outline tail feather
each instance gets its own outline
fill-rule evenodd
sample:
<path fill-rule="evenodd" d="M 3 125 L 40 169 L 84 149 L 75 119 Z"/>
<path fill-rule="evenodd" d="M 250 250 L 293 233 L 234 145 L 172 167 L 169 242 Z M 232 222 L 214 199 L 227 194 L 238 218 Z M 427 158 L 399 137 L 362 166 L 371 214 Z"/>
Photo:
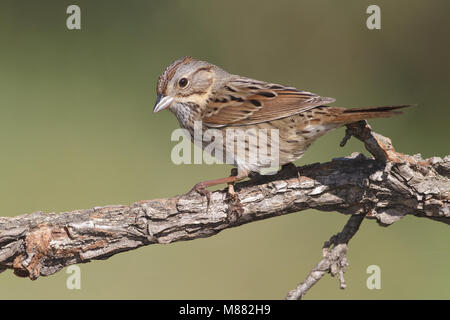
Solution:
<path fill-rule="evenodd" d="M 409 107 L 412 105 L 399 105 L 395 106 L 383 106 L 371 107 L 355 108 L 349 109 L 345 109 L 344 113 L 366 112 L 383 112 L 390 111 Z"/>
<path fill-rule="evenodd" d="M 380 106 L 376 107 L 356 108 L 349 109 L 345 108 L 339 108 L 339 111 L 334 119 L 331 120 L 331 122 L 336 123 L 340 123 L 345 124 L 355 122 L 372 118 L 383 118 L 390 117 L 396 115 L 404 113 L 397 110 L 404 108 L 412 106 L 410 105 L 399 105 L 397 106 Z"/>

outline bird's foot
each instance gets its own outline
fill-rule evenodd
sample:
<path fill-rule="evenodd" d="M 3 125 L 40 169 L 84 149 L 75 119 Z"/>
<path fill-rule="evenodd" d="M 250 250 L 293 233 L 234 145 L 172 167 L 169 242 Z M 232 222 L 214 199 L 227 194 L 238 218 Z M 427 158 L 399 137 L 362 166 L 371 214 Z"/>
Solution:
<path fill-rule="evenodd" d="M 249 176 L 250 180 L 257 181 L 259 178 L 260 180 L 262 176 L 263 177 L 260 173 L 255 171 L 251 171 L 249 174 Z"/>
<path fill-rule="evenodd" d="M 243 209 L 238 195 L 235 191 L 233 182 L 229 182 L 228 185 L 227 193 L 226 197 L 226 201 L 228 204 L 227 220 L 232 224 L 236 222 L 240 217 L 242 215 Z M 230 175 L 232 176 L 236 176 L 237 174 L 237 169 L 233 168 Z"/>
<path fill-rule="evenodd" d="M 207 187 L 204 182 L 200 182 L 193 186 L 193 188 L 187 193 L 193 193 L 195 192 L 201 195 L 201 196 L 205 196 L 207 201 L 207 207 L 206 211 L 207 213 L 210 205 L 211 197 L 211 191 L 205 188 Z"/>
<path fill-rule="evenodd" d="M 291 163 L 284 164 L 279 172 L 284 175 L 288 177 L 297 176 L 295 177 L 300 178 L 300 171 L 298 167 L 296 166 L 291 162 Z"/>
<path fill-rule="evenodd" d="M 232 202 L 234 204 L 240 204 L 240 202 L 239 197 L 234 188 L 234 184 L 233 183 L 229 183 L 228 186 L 226 198 L 228 202 Z"/>
<path fill-rule="evenodd" d="M 230 183 L 229 185 L 228 183 L 228 188 L 225 202 L 226 201 L 228 205 L 227 217 L 227 221 L 232 224 L 233 224 L 242 216 L 243 210 L 238 194 L 235 192 L 234 188 L 234 184 Z"/>

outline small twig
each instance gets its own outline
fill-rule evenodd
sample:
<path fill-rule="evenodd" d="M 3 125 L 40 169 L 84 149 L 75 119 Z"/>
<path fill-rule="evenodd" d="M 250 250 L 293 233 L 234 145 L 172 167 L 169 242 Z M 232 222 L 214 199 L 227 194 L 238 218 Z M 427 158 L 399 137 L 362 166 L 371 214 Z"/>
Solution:
<path fill-rule="evenodd" d="M 356 233 L 365 217 L 362 213 L 358 215 L 352 215 L 347 222 L 342 231 L 337 234 L 332 236 L 329 241 L 325 242 L 323 249 L 323 259 L 311 271 L 304 282 L 300 283 L 297 287 L 289 292 L 286 298 L 288 300 L 300 300 L 327 272 L 334 276 L 339 273 L 340 288 L 345 290 L 346 286 L 344 276 L 348 263 L 346 255 L 348 248 L 348 244 L 350 240 Z"/>
<path fill-rule="evenodd" d="M 340 143 L 340 147 L 344 147 L 350 138 L 351 138 L 352 134 L 349 128 L 347 126 L 346 128 L 345 135 Z"/>

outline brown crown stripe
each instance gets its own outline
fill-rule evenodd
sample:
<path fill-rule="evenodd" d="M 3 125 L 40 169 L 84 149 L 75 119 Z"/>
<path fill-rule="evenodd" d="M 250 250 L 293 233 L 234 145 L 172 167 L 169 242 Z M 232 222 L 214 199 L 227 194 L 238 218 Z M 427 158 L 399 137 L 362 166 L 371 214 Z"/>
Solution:
<path fill-rule="evenodd" d="M 193 57 L 187 56 L 174 61 L 170 66 L 166 68 L 159 78 L 158 83 L 157 90 L 157 94 L 163 94 L 167 88 L 167 86 L 168 82 L 172 79 L 179 65 L 187 63 L 191 61 Z"/>

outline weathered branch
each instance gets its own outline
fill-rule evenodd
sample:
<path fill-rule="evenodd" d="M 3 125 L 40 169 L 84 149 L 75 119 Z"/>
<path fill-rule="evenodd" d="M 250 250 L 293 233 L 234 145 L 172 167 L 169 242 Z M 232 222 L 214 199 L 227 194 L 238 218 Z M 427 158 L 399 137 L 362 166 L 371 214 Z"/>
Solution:
<path fill-rule="evenodd" d="M 372 132 L 365 121 L 348 126 L 346 140 L 352 135 L 362 140 L 375 159 L 370 159 L 358 154 L 324 163 L 284 170 L 273 176 L 263 176 L 235 185 L 237 197 L 228 198 L 225 190 L 212 192 L 208 213 L 206 199 L 198 194 L 192 193 L 171 198 L 142 201 L 127 206 L 117 205 L 59 213 L 47 213 L 37 212 L 21 216 L 0 218 L 0 270 L 13 269 L 15 274 L 33 279 L 50 275 L 68 265 L 88 262 L 94 259 L 105 259 L 117 253 L 156 243 L 165 243 L 211 236 L 224 229 L 258 220 L 309 209 L 338 212 L 353 215 L 349 223 L 361 215 L 376 220 L 383 226 L 390 225 L 407 214 L 428 218 L 450 224 L 450 155 L 442 159 L 435 157 L 424 161 L 419 155 L 409 156 L 395 152 L 389 139 Z M 335 245 L 328 255 L 333 254 L 340 245 Z M 294 297 L 299 297 L 305 293 L 300 290 Z"/>

